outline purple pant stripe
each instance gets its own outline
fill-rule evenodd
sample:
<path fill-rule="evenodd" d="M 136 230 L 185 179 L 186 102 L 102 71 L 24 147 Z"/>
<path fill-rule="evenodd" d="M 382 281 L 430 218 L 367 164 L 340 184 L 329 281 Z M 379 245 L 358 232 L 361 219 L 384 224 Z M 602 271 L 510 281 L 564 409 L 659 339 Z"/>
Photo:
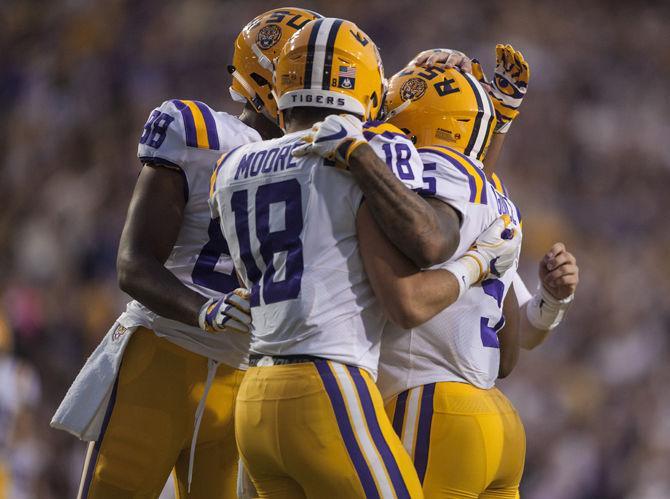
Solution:
<path fill-rule="evenodd" d="M 220 146 L 218 138 L 218 134 L 215 120 L 210 110 L 206 105 L 199 101 L 195 101 L 196 106 L 199 108 L 202 113 L 206 127 L 209 146 L 209 149 L 218 150 L 220 149 Z"/>
<path fill-rule="evenodd" d="M 421 483 L 423 483 L 426 471 L 430 441 L 430 435 L 433 412 L 433 402 L 435 387 L 435 383 L 424 385 L 420 405 L 420 409 L 416 443 L 414 455 L 414 463 Z"/>
<path fill-rule="evenodd" d="M 320 360 L 314 362 L 331 402 L 342 437 L 367 498 L 380 498 L 379 494 L 370 470 L 367 464 L 360 448 L 356 440 L 343 397 L 333 373 L 328 365 L 327 361 Z"/>
<path fill-rule="evenodd" d="M 394 430 L 399 437 L 402 438 L 402 432 L 406 407 L 407 398 L 409 391 L 407 390 L 398 395 L 396 403 L 393 420 L 393 426 Z"/>
<path fill-rule="evenodd" d="M 398 465 L 381 430 L 377 416 L 368 387 L 359 369 L 351 366 L 347 366 L 356 386 L 359 398 L 362 406 L 369 432 L 383 461 L 394 488 L 398 499 L 410 498 L 409 492 L 403 478 Z"/>
<path fill-rule="evenodd" d="M 94 448 L 89 462 L 84 481 L 84 486 L 82 490 L 82 498 L 87 499 L 90 486 L 97 462 L 97 460 L 102 443 L 104 437 L 110 420 L 115 403 L 118 383 L 118 375 L 114 384 L 102 424 L 100 436 L 94 445 Z"/>
<path fill-rule="evenodd" d="M 198 147 L 196 130 L 194 118 L 190 108 L 183 102 L 179 100 L 172 100 L 172 101 L 180 112 L 184 121 L 185 131 L 186 145 L 190 147 Z"/>

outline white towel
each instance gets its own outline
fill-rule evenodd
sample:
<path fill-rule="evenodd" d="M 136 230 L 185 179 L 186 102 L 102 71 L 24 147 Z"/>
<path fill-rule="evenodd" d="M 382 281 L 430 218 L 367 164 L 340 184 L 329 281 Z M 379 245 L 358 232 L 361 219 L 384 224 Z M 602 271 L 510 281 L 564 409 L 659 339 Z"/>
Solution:
<path fill-rule="evenodd" d="M 50 424 L 53 428 L 64 430 L 85 441 L 95 441 L 99 438 L 102 424 L 109 400 L 119 369 L 125 348 L 130 337 L 137 327 L 125 327 L 117 321 L 108 332 L 98 346 L 87 360 L 68 391 L 53 417 Z"/>

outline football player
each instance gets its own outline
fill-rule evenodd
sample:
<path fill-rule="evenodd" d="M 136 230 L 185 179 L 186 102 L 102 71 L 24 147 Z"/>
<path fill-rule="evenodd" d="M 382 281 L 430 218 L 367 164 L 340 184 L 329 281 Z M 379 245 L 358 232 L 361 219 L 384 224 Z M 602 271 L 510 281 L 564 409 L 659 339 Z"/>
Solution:
<path fill-rule="evenodd" d="M 372 230 L 388 246 L 395 244 L 415 260 L 433 263 L 449 250 L 433 208 L 404 186 L 418 188 L 421 165 L 412 143 L 394 126 L 360 123 L 377 116 L 382 105 L 383 73 L 375 43 L 353 23 L 338 19 L 326 18 L 309 23 L 285 45 L 277 61 L 274 82 L 281 122 L 287 134 L 282 138 L 243 146 L 222 157 L 212 179 L 211 203 L 214 216 L 218 216 L 236 268 L 244 284 L 250 288 L 253 323 L 250 365 L 239 392 L 236 408 L 236 435 L 241 456 L 261 497 L 422 497 L 421 487 L 409 458 L 384 412 L 382 400 L 374 383 L 381 333 L 385 320 L 363 268 L 361 255 L 372 250 L 357 243 L 360 235 Z M 500 254 L 502 226 L 498 224 L 487 235 L 496 249 L 473 251 L 485 267 Z M 398 212 L 416 225 L 389 223 L 386 209 L 394 198 Z M 392 243 L 381 234 L 375 222 L 398 230 Z M 443 240 L 431 249 L 430 239 Z"/>
<path fill-rule="evenodd" d="M 235 496 L 235 478 L 238 458 L 233 429 L 234 401 L 248 361 L 248 303 L 239 286 L 218 221 L 210 221 L 208 202 L 210 177 L 218 156 L 236 147 L 282 134 L 276 123 L 276 105 L 272 96 L 270 61 L 294 32 L 320 15 L 303 9 L 285 8 L 265 12 L 246 26 L 236 40 L 232 66 L 228 67 L 234 79 L 231 91 L 233 98 L 246 104 L 239 119 L 194 100 L 171 99 L 152 111 L 139 141 L 138 155 L 143 165 L 131 201 L 120 244 L 117 263 L 120 287 L 134 298 L 84 366 L 51 423 L 90 442 L 79 494 L 80 498 L 157 497 L 173 467 L 179 496 L 210 498 Z"/>
<path fill-rule="evenodd" d="M 490 82 L 485 76 L 480 63 L 476 59 L 471 60 L 460 51 L 449 49 L 432 49 L 421 52 L 409 64 L 427 68 L 436 67 L 457 68 L 475 75 L 492 99 L 496 113 L 496 122 L 491 142 L 483 162 L 493 182 L 504 188 L 495 172 L 495 167 L 505 139 L 512 123 L 519 114 L 519 109 L 525 96 L 530 76 L 530 68 L 522 53 L 509 45 L 497 44 L 496 49 L 496 69 Z M 543 343 L 550 332 L 560 324 L 573 300 L 579 280 L 579 269 L 574 255 L 568 251 L 563 243 L 557 241 L 539 262 L 538 269 L 540 284 L 535 293 L 531 294 L 518 274 L 514 276 L 513 286 L 520 308 L 519 339 L 521 348 L 530 350 Z"/>
<path fill-rule="evenodd" d="M 389 252 L 365 263 L 375 290 L 392 320 L 384 330 L 378 383 L 395 429 L 412 457 L 426 497 L 516 497 L 523 469 L 525 450 L 525 437 L 521 421 L 513 406 L 494 385 L 496 378 L 506 376 L 514 366 L 518 353 L 517 304 L 513 293 L 508 293 L 516 265 L 502 276 L 491 276 L 464 290 L 457 302 L 452 296 L 435 316 L 432 306 L 440 296 L 425 283 L 434 270 L 395 278 L 380 261 L 400 258 Z M 453 69 L 409 67 L 391 78 L 387 98 L 390 121 L 414 139 L 424 164 L 425 195 L 437 197 L 453 208 L 461 222 L 459 254 L 470 246 L 482 229 L 501 215 L 509 216 L 517 228 L 520 223 L 520 212 L 504 191 L 486 177 L 481 160 L 486 153 L 495 124 L 495 109 L 484 89 L 473 75 Z M 451 269 L 458 261 L 445 264 L 442 268 Z"/>

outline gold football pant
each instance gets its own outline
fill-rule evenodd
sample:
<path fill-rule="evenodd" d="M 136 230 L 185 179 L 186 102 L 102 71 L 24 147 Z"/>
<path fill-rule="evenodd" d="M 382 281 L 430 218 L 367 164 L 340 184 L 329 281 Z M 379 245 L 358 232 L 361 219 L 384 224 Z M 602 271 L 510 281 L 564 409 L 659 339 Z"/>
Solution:
<path fill-rule="evenodd" d="M 190 446 L 193 434 L 196 409 L 204 392 L 208 369 L 207 359 L 177 346 L 144 328 L 139 328 L 130 339 L 125 351 L 115 387 L 109 404 L 99 440 L 90 444 L 80 487 L 80 498 L 155 498 L 159 495 L 173 469 L 178 498 L 235 498 L 238 453 L 234 438 L 234 400 L 245 372 L 223 365 L 219 365 L 206 401 L 205 409 L 198 435 L 190 495 L 186 493 Z"/>
<path fill-rule="evenodd" d="M 420 386 L 400 393 L 387 404 L 387 413 L 392 420 L 394 429 L 412 458 L 421 481 L 426 498 L 517 498 L 525 460 L 525 433 L 520 418 L 509 400 L 496 388 L 485 390 L 477 388 L 469 384 L 453 382 L 442 382 Z"/>
<path fill-rule="evenodd" d="M 241 386 L 236 405 L 236 435 L 241 457 L 261 497 L 274 499 L 317 498 L 412 498 L 423 497 L 420 484 L 412 463 L 385 414 L 382 399 L 368 372 L 332 361 L 316 360 L 306 363 L 250 368 Z"/>

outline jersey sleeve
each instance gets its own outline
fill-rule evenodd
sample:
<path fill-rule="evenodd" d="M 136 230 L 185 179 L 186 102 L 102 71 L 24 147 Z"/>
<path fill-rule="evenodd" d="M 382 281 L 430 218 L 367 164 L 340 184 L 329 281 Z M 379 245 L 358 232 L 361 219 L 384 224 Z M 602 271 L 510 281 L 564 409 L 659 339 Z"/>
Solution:
<path fill-rule="evenodd" d="M 138 157 L 142 163 L 153 163 L 177 169 L 183 170 L 185 164 L 188 160 L 186 130 L 183 118 L 173 101 L 165 101 L 151 112 L 142 132 L 138 146 Z"/>
<path fill-rule="evenodd" d="M 515 272 L 512 283 L 515 294 L 518 302 L 519 308 L 523 307 L 524 305 L 532 299 L 532 295 L 528 289 L 524 282 L 517 272 Z"/>
<path fill-rule="evenodd" d="M 465 216 L 469 204 L 486 204 L 487 190 L 486 178 L 482 170 L 454 151 L 441 148 L 431 148 L 419 149 L 423 165 L 423 173 L 424 189 L 420 192 L 427 197 L 435 197 L 448 204 Z"/>
<path fill-rule="evenodd" d="M 423 184 L 423 166 L 418 152 L 412 142 L 403 133 L 399 128 L 387 123 L 369 122 L 364 124 L 363 131 L 365 138 L 379 157 L 384 160 L 389 168 L 399 180 L 409 188 L 416 191 L 422 190 Z"/>

